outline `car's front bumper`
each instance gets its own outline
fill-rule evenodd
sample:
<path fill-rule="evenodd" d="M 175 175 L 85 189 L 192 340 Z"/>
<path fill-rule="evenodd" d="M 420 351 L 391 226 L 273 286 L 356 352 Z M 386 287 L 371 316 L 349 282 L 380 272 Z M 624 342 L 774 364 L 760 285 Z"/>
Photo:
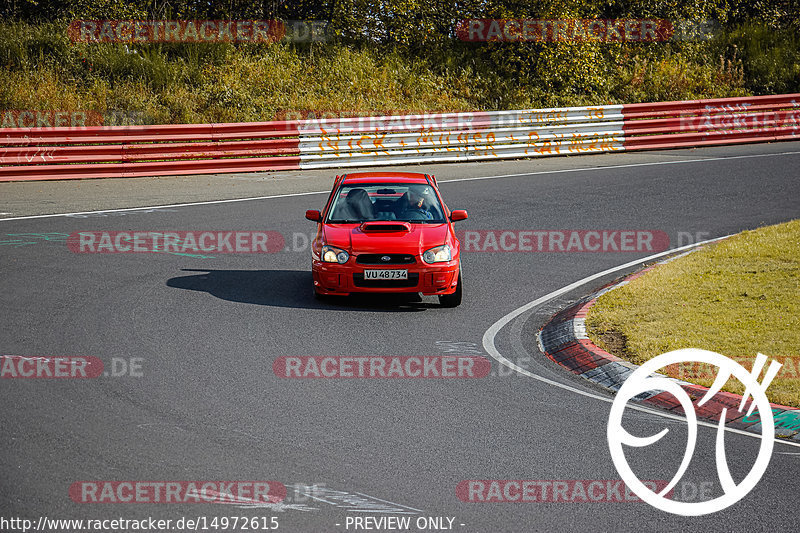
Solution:
<path fill-rule="evenodd" d="M 428 295 L 441 295 L 450 294 L 455 291 L 458 279 L 459 260 L 431 265 L 411 264 L 376 266 L 366 265 L 327 263 L 319 261 L 312 261 L 312 271 L 315 290 L 321 295 L 345 295 L 353 293 L 422 293 Z M 370 269 L 399 269 L 408 271 L 408 280 L 363 280 L 363 272 Z"/>

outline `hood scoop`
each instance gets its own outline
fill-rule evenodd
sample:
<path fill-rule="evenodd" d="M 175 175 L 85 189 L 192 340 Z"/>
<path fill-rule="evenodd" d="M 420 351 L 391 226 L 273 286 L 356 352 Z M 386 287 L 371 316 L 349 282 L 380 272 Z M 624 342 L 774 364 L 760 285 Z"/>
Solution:
<path fill-rule="evenodd" d="M 360 228 L 365 233 L 394 232 L 400 232 L 407 233 L 411 231 L 411 224 L 407 222 L 387 221 L 366 221 L 361 224 Z"/>

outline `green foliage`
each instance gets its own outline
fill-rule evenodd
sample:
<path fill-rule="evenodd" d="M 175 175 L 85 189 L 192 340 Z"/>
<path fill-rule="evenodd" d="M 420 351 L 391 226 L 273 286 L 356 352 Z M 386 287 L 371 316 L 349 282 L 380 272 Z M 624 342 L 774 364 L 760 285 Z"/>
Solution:
<path fill-rule="evenodd" d="M 219 3 L 196 0 L 147 1 L 133 0 L 10 0 L 0 7 L 0 52 L 0 108 L 92 109 L 100 112 L 118 108 L 149 117 L 150 121 L 187 122 L 266 120 L 282 110 L 304 109 L 357 111 L 499 109 L 684 99 L 800 91 L 799 0 L 648 0 L 540 0 L 310 0 L 228 0 Z M 324 43 L 232 44 L 83 44 L 70 42 L 65 29 L 72 19 L 243 19 L 272 18 L 329 20 L 329 41 Z M 467 18 L 632 18 L 718 21 L 718 30 L 713 40 L 692 42 L 619 43 L 463 42 L 455 37 L 455 23 Z"/>
<path fill-rule="evenodd" d="M 796 31 L 775 29 L 768 26 L 752 24 L 745 24 L 728 33 L 719 41 L 725 55 L 730 56 L 735 54 L 741 57 L 741 62 L 746 78 L 746 86 L 748 90 L 759 94 L 776 93 L 791 93 L 800 91 L 800 37 Z"/>

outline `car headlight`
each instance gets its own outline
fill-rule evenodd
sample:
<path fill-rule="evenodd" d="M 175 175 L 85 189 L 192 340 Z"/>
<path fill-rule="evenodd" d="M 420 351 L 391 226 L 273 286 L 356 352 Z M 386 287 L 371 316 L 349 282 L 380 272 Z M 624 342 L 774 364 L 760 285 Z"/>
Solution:
<path fill-rule="evenodd" d="M 336 263 L 343 264 L 347 262 L 349 258 L 349 254 L 345 251 L 341 249 L 327 245 L 322 247 L 321 256 L 323 262 Z"/>
<path fill-rule="evenodd" d="M 452 251 L 450 245 L 445 245 L 441 246 L 435 247 L 424 252 L 422 256 L 423 260 L 427 263 L 448 262 L 452 260 Z"/>

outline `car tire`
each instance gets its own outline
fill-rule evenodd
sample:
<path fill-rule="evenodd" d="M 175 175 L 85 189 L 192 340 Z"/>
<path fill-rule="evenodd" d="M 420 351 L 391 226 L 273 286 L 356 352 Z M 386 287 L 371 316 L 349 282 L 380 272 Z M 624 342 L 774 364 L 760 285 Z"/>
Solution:
<path fill-rule="evenodd" d="M 438 297 L 439 299 L 440 306 L 446 308 L 452 308 L 456 307 L 460 305 L 462 301 L 462 272 L 460 268 L 458 274 L 458 279 L 456 289 L 452 294 L 445 295 L 441 295 Z"/>

